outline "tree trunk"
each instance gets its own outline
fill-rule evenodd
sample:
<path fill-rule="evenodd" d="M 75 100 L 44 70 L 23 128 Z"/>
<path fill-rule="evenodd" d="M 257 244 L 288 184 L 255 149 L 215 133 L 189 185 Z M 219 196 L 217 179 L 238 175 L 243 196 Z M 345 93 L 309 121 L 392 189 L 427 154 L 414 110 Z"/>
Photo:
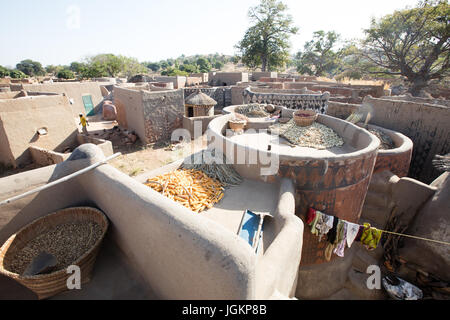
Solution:
<path fill-rule="evenodd" d="M 409 79 L 410 83 L 411 81 L 411 86 L 408 91 L 413 96 L 417 97 L 421 96 L 425 96 L 424 92 L 425 94 L 424 87 L 425 89 L 428 85 L 428 79 L 424 79 L 426 78 L 420 76 L 416 77 L 412 78 L 414 79 Z"/>
<path fill-rule="evenodd" d="M 264 54 L 262 57 L 262 64 L 261 71 L 264 72 L 266 71 L 267 62 L 267 58 Z"/>

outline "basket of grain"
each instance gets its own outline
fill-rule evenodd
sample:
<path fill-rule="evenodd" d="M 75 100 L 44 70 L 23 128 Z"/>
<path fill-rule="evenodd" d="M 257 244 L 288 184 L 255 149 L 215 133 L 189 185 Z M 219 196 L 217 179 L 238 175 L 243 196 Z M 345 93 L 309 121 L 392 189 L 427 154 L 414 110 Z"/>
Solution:
<path fill-rule="evenodd" d="M 67 272 L 67 267 L 74 265 L 80 267 L 81 279 L 81 284 L 89 282 L 95 261 L 109 224 L 107 218 L 100 210 L 89 207 L 75 207 L 61 210 L 37 219 L 24 227 L 8 239 L 0 249 L 0 273 L 17 281 L 37 294 L 39 300 L 48 298 L 68 289 L 67 280 L 73 273 Z M 34 275 L 25 275 L 36 258 L 42 251 L 56 258 L 56 263 L 47 273 Z"/>
<path fill-rule="evenodd" d="M 239 131 L 243 130 L 246 124 L 246 121 L 241 119 L 233 119 L 228 121 L 230 129 L 234 131 Z"/>
<path fill-rule="evenodd" d="M 306 127 L 311 125 L 315 122 L 317 118 L 317 114 L 315 111 L 309 110 L 300 110 L 293 113 L 293 118 L 295 122 L 298 126 Z"/>

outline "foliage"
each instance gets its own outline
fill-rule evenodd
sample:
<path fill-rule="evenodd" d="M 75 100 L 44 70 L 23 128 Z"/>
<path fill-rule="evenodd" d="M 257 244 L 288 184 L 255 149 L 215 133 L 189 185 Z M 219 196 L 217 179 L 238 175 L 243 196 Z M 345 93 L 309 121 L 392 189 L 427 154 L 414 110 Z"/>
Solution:
<path fill-rule="evenodd" d="M 150 69 L 154 72 L 158 72 L 156 71 L 160 70 L 161 66 L 159 63 L 148 63 L 147 62 L 146 67 Z"/>
<path fill-rule="evenodd" d="M 106 76 L 115 77 L 124 69 L 123 59 L 120 57 L 113 54 L 99 54 L 88 59 L 88 64 L 95 68 L 98 71 L 102 70 L 102 74 L 106 74 Z"/>
<path fill-rule="evenodd" d="M 197 59 L 196 63 L 198 67 L 200 72 L 205 73 L 210 71 L 212 67 L 210 62 L 209 60 L 202 57 L 198 59 Z"/>
<path fill-rule="evenodd" d="M 214 68 L 220 70 L 224 67 L 224 63 L 220 62 L 222 61 L 218 61 L 214 63 Z"/>
<path fill-rule="evenodd" d="M 50 73 L 54 75 L 57 75 L 59 71 L 63 70 L 64 68 L 63 66 L 47 65 L 45 69 L 47 73 Z"/>
<path fill-rule="evenodd" d="M 60 79 L 73 79 L 75 78 L 75 74 L 72 71 L 68 69 L 62 69 L 57 73 L 57 77 Z"/>
<path fill-rule="evenodd" d="M 341 65 L 341 56 L 339 51 L 335 49 L 336 45 L 340 38 L 339 34 L 333 31 L 325 32 L 321 30 L 313 33 L 313 39 L 305 43 L 303 51 L 299 51 L 295 56 L 297 68 L 297 71 L 302 74 L 333 77 L 336 73 Z"/>
<path fill-rule="evenodd" d="M 416 8 L 401 10 L 385 16 L 378 20 L 372 19 L 370 28 L 365 31 L 366 35 L 361 48 L 362 56 L 380 69 L 372 73 L 377 74 L 402 75 L 412 84 L 410 91 L 413 95 L 419 95 L 432 79 L 441 79 L 449 75 L 450 59 L 450 7 L 447 0 L 426 0 L 419 3 Z"/>
<path fill-rule="evenodd" d="M 0 78 L 2 78 L 6 77 L 10 75 L 10 73 L 9 69 L 6 68 L 0 65 Z"/>
<path fill-rule="evenodd" d="M 187 72 L 189 74 L 193 73 L 197 73 L 198 71 L 198 67 L 197 65 L 187 64 L 181 64 L 183 65 L 179 66 L 179 70 Z"/>
<path fill-rule="evenodd" d="M 40 62 L 34 61 L 30 59 L 26 59 L 17 64 L 16 67 L 18 70 L 29 76 L 40 76 L 45 75 L 45 71 Z"/>
<path fill-rule="evenodd" d="M 21 71 L 16 69 L 14 69 L 9 71 L 10 75 L 8 75 L 12 78 L 17 79 L 27 78 L 27 75 Z"/>
<path fill-rule="evenodd" d="M 172 76 L 188 76 L 189 74 L 188 72 L 184 71 L 178 69 L 173 67 L 170 67 L 165 70 L 161 72 L 161 75 Z"/>
<path fill-rule="evenodd" d="M 253 24 L 246 32 L 243 38 L 236 46 L 240 53 L 242 62 L 251 69 L 255 69 L 260 66 L 262 71 L 278 70 L 284 67 L 289 57 L 289 36 L 297 33 L 298 28 L 293 26 L 293 21 L 291 16 L 285 13 L 288 7 L 280 1 L 274 0 L 262 0 L 258 6 L 250 8 L 248 15 Z"/>

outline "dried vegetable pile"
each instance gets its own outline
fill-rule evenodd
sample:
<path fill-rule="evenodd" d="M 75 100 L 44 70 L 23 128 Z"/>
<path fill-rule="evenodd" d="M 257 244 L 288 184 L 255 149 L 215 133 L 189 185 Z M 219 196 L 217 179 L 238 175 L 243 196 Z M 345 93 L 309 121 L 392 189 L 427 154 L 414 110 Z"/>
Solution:
<path fill-rule="evenodd" d="M 18 274 L 22 274 L 35 257 L 44 251 L 55 256 L 58 263 L 55 270 L 59 270 L 64 269 L 71 265 L 84 254 L 93 247 L 102 234 L 102 228 L 96 222 L 86 222 L 84 223 L 68 223 L 59 225 L 46 231 L 27 243 L 22 249 L 13 254 L 6 256 L 4 261 L 5 269 Z"/>
<path fill-rule="evenodd" d="M 381 131 L 377 129 L 368 129 L 368 131 L 378 137 L 381 142 L 380 147 L 380 149 L 385 150 L 389 149 L 393 149 L 395 148 L 395 144 L 391 138 L 391 137 L 387 135 Z"/>
<path fill-rule="evenodd" d="M 252 118 L 264 118 L 270 116 L 270 114 L 266 111 L 266 107 L 264 105 L 254 104 L 249 104 L 247 105 L 243 105 L 236 107 L 234 111 L 247 117 Z"/>
<path fill-rule="evenodd" d="M 219 181 L 224 187 L 233 186 L 239 185 L 242 181 L 242 177 L 237 173 L 231 165 L 227 164 L 227 160 L 225 156 L 221 153 L 215 149 L 212 150 L 205 150 L 194 154 L 189 157 L 187 162 L 186 160 L 182 165 L 181 168 L 199 170 L 205 173 L 210 177 Z"/>
<path fill-rule="evenodd" d="M 344 143 L 343 139 L 332 129 L 315 121 L 311 126 L 304 127 L 298 126 L 292 118 L 290 121 L 285 124 L 275 124 L 269 128 L 272 133 L 277 134 L 289 141 L 292 144 L 296 146 L 313 148 L 321 150 L 333 147 L 342 146 Z"/>
<path fill-rule="evenodd" d="M 223 191 L 225 187 L 218 180 L 211 178 L 205 173 L 199 170 L 189 169 L 178 169 L 178 170 L 154 177 L 148 180 L 145 184 L 165 196 L 181 204 L 194 212 L 199 213 L 207 208 L 210 209 L 213 205 L 221 200 L 224 195 Z"/>

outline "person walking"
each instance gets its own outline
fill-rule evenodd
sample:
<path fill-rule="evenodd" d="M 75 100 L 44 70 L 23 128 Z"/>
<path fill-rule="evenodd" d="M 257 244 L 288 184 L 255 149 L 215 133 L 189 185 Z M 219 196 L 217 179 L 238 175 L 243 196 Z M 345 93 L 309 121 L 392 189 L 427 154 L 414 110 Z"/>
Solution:
<path fill-rule="evenodd" d="M 89 135 L 88 131 L 87 130 L 87 126 L 89 126 L 89 123 L 85 116 L 82 116 L 84 115 L 80 113 L 79 115 L 80 119 L 80 123 L 78 123 L 82 125 L 82 128 L 83 134 L 88 135 Z"/>

